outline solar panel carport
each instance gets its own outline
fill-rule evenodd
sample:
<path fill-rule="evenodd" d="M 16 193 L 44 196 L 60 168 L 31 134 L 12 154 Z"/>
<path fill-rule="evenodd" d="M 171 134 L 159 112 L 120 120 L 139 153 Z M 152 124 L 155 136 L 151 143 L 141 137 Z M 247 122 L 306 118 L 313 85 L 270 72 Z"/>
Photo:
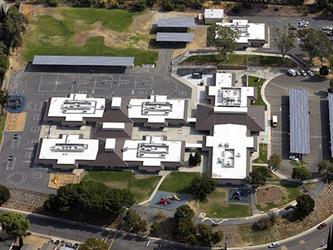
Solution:
<path fill-rule="evenodd" d="M 308 92 L 304 90 L 298 89 L 289 89 L 289 104 L 290 136 L 290 153 L 303 154 L 310 154 L 310 137 L 309 114 L 309 101 Z"/>
<path fill-rule="evenodd" d="M 331 156 L 333 159 L 333 94 L 331 93 L 329 93 L 328 96 L 329 113 L 329 117 L 330 133 L 330 144 L 331 152 Z"/>
<path fill-rule="evenodd" d="M 188 17 L 177 17 L 173 18 L 167 18 L 159 19 L 157 23 L 157 27 L 160 28 L 190 28 L 196 26 L 194 18 Z"/>
<path fill-rule="evenodd" d="M 36 55 L 33 59 L 30 70 L 35 71 L 40 71 L 38 70 L 47 71 L 75 72 L 124 72 L 128 68 L 134 67 L 134 57 L 119 57 L 97 56 L 58 56 L 40 55 Z"/>
<path fill-rule="evenodd" d="M 159 42 L 180 42 L 185 43 L 194 41 L 193 40 L 194 34 L 192 33 L 178 33 L 158 32 L 156 37 L 156 41 Z"/>

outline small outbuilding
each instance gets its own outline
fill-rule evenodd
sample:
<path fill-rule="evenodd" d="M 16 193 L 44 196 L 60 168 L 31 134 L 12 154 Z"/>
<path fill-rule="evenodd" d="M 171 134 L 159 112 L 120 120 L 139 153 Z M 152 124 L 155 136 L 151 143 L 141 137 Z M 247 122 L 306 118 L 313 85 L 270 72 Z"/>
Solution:
<path fill-rule="evenodd" d="M 205 9 L 204 12 L 204 18 L 205 24 L 213 24 L 218 22 L 222 22 L 224 17 L 224 10 L 222 9 Z"/>

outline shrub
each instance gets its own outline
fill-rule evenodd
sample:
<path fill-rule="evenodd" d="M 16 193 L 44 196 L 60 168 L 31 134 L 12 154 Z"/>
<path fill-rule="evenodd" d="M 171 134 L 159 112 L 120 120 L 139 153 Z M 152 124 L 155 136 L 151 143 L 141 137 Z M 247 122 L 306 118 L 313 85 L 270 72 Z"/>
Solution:
<path fill-rule="evenodd" d="M 237 14 L 241 11 L 242 7 L 242 5 L 238 3 L 236 3 L 232 9 L 232 13 L 233 11 L 236 15 Z"/>
<path fill-rule="evenodd" d="M 9 200 L 10 196 L 10 192 L 9 192 L 8 188 L 2 185 L 0 185 L 0 205 L 4 204 L 5 202 Z"/>
<path fill-rule="evenodd" d="M 58 0 L 48 0 L 47 3 L 50 7 L 57 7 L 59 4 Z"/>
<path fill-rule="evenodd" d="M 131 9 L 134 11 L 142 11 L 146 9 L 145 1 L 143 0 L 138 0 L 133 4 Z"/>
<path fill-rule="evenodd" d="M 323 76 L 327 76 L 329 73 L 329 69 L 326 65 L 322 65 L 324 66 L 320 67 L 320 75 Z"/>
<path fill-rule="evenodd" d="M 272 226 L 272 223 L 270 219 L 271 218 L 265 217 L 260 219 L 252 225 L 253 230 L 258 231 L 262 231 L 267 229 Z"/>

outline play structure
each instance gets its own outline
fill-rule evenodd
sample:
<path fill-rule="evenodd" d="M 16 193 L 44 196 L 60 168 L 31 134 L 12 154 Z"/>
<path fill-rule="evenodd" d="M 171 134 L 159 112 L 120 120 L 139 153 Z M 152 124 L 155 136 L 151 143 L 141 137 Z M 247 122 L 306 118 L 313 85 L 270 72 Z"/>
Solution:
<path fill-rule="evenodd" d="M 25 100 L 24 96 L 17 94 L 11 94 L 7 96 L 9 97 L 8 98 L 6 108 L 7 111 L 13 113 L 18 113 L 22 112 L 24 108 Z"/>
<path fill-rule="evenodd" d="M 160 198 L 159 204 L 166 206 L 172 203 L 172 201 L 180 201 L 180 199 L 177 195 L 173 193 L 174 194 L 172 194 L 169 196 L 165 196 Z"/>

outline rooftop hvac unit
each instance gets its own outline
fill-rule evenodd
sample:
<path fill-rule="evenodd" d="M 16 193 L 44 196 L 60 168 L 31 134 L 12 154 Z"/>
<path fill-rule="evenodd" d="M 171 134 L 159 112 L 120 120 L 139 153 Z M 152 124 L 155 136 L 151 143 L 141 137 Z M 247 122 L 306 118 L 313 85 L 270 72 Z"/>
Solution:
<path fill-rule="evenodd" d="M 226 142 L 224 145 L 225 148 L 228 148 L 229 146 L 228 142 L 227 144 Z"/>
<path fill-rule="evenodd" d="M 237 152 L 236 157 L 241 157 L 240 153 L 238 153 Z"/>
<path fill-rule="evenodd" d="M 127 151 L 127 147 L 124 147 L 124 149 L 123 147 L 121 151 L 123 152 Z"/>
<path fill-rule="evenodd" d="M 222 147 L 223 146 L 221 142 L 219 145 L 218 143 L 218 147 Z"/>

